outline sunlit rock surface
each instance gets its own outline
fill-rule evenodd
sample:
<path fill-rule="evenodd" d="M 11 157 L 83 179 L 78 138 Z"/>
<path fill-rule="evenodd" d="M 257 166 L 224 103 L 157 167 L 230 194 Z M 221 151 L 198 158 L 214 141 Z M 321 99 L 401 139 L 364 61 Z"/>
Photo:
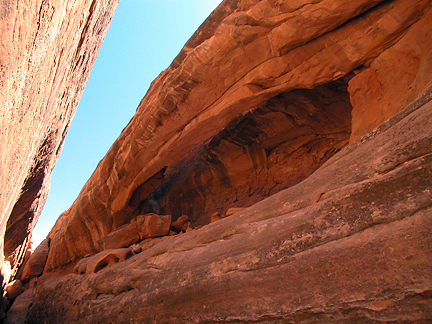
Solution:
<path fill-rule="evenodd" d="M 155 80 L 131 120 L 84 187 L 74 204 L 62 214 L 49 235 L 49 252 L 43 275 L 27 284 L 10 316 L 28 307 L 27 323 L 219 323 L 321 323 L 432 322 L 432 235 L 432 162 L 431 46 L 432 8 L 430 0 L 283 1 L 265 0 L 225 0 L 191 38 L 167 70 Z M 140 232 L 144 224 L 157 235 L 145 235 Z M 146 224 L 143 217 L 153 213 Z"/>
<path fill-rule="evenodd" d="M 95 322 L 132 323 L 403 323 L 428 323 L 432 318 L 432 190 L 432 100 L 431 88 L 428 93 L 375 130 L 341 150 L 304 181 L 280 192 L 244 210 L 193 231 L 143 244 L 141 252 L 121 262 L 109 259 L 97 267 L 71 274 L 66 270 L 45 273 L 38 281 L 28 323 L 91 323 Z M 95 255 L 95 265 L 103 253 L 112 253 L 108 250 Z"/>
<path fill-rule="evenodd" d="M 389 114 L 398 111 L 424 89 L 429 81 L 431 16 L 430 1 L 363 1 L 225 1 L 197 31 L 168 69 L 157 78 L 140 104 L 134 117 L 100 163 L 71 208 L 62 214 L 50 235 L 52 244 L 47 263 L 48 271 L 67 265 L 86 255 L 101 251 L 97 241 L 119 227 L 130 222 L 141 210 L 149 197 L 157 202 L 163 214 L 173 214 L 173 220 L 186 213 L 196 225 L 208 224 L 213 213 L 224 212 L 231 207 L 247 207 L 306 178 L 348 142 L 381 123 Z M 383 99 L 378 101 L 375 95 L 376 85 L 365 76 L 372 72 L 399 76 L 382 80 Z M 401 54 L 406 50 L 410 59 L 419 64 L 401 64 Z M 368 114 L 383 116 L 378 118 L 363 118 Z"/>
<path fill-rule="evenodd" d="M 32 231 L 47 197 L 51 173 L 62 147 L 63 142 L 77 105 L 117 4 L 118 0 L 31 1 L 1 0 L 0 5 L 0 94 L 1 101 L 0 114 L 0 231 L 1 235 L 0 246 L 1 252 L 0 265 L 4 258 L 11 264 L 11 276 L 15 275 L 26 251 Z"/>

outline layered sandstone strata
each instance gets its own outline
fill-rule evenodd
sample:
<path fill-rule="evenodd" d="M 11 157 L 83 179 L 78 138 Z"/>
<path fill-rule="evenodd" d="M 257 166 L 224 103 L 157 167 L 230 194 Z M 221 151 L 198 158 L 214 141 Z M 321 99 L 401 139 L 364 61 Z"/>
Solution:
<path fill-rule="evenodd" d="M 72 206 L 62 214 L 48 237 L 49 250 L 43 276 L 24 285 L 27 291 L 18 297 L 10 314 L 20 314 L 33 303 L 26 321 L 41 322 L 239 323 L 334 322 L 426 322 L 432 320 L 431 197 L 432 108 L 431 99 L 432 8 L 430 0 L 354 0 L 275 1 L 271 0 L 225 0 L 191 38 L 171 65 L 153 83 L 134 116 L 95 171 Z M 142 224 L 153 225 L 156 235 L 144 235 L 151 227 L 142 228 Z M 412 102 L 424 89 L 429 89 L 418 99 Z"/>
<path fill-rule="evenodd" d="M 47 263 L 47 271 L 65 266 L 83 257 L 101 251 L 97 241 L 149 209 L 149 198 L 158 204 L 162 214 L 173 214 L 173 220 L 186 213 L 195 225 L 209 224 L 212 213 L 223 213 L 230 207 L 247 207 L 305 179 L 346 144 L 379 124 L 406 105 L 430 83 L 432 11 L 429 0 L 407 1 L 400 0 L 388 1 L 369 0 L 347 1 L 246 1 L 224 1 L 198 30 L 168 69 L 157 78 L 140 104 L 134 117 L 100 163 L 71 208 L 62 214 L 49 236 L 52 244 Z"/>
<path fill-rule="evenodd" d="M 341 150 L 304 181 L 237 213 L 191 232 L 142 244 L 142 252 L 132 256 L 131 249 L 107 250 L 77 263 L 75 273 L 48 272 L 39 279 L 27 323 L 213 323 L 427 323 L 432 320 L 432 187 L 432 87 L 426 94 L 373 131 Z M 123 261 L 105 256 L 122 253 L 131 255 Z"/>
<path fill-rule="evenodd" d="M 0 229 L 1 236 L 0 245 L 1 250 L 0 263 L 5 259 L 10 263 L 13 276 L 15 274 L 29 243 L 32 229 L 36 223 L 47 196 L 51 172 L 58 157 L 68 128 L 117 4 L 119 0 L 23 1 L 7 0 L 0 3 L 0 96 L 2 104 L 0 111 Z"/>

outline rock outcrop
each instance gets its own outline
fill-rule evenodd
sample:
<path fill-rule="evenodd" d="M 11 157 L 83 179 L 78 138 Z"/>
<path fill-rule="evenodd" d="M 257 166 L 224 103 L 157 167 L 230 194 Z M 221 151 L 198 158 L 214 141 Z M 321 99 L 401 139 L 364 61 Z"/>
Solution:
<path fill-rule="evenodd" d="M 23 270 L 20 276 L 20 280 L 25 282 L 29 281 L 33 278 L 39 277 L 43 273 L 46 262 L 48 255 L 50 242 L 49 239 L 45 239 L 35 250 L 31 255 L 28 260 L 24 262 L 22 266 Z"/>
<path fill-rule="evenodd" d="M 134 116 L 90 178 L 72 206 L 62 214 L 49 235 L 50 246 L 44 272 L 18 299 L 17 312 L 32 303 L 27 323 L 97 322 L 138 323 L 318 323 L 423 322 L 432 321 L 432 243 L 430 234 L 432 229 L 432 8 L 432 0 L 312 0 L 225 0 L 198 29 L 169 67 L 153 83 Z"/>
<path fill-rule="evenodd" d="M 100 252 L 98 240 L 131 221 L 151 199 L 159 206 L 161 214 L 171 214 L 174 220 L 184 214 L 189 216 L 193 225 L 209 224 L 215 211 L 223 214 L 231 207 L 248 207 L 267 197 L 304 180 L 349 142 L 368 131 L 402 108 L 429 85 L 431 72 L 431 4 L 429 0 L 407 1 L 402 0 L 386 1 L 369 0 L 347 1 L 234 1 L 223 2 L 198 30 L 170 66 L 156 79 L 140 104 L 134 117 L 100 163 L 71 208 L 62 214 L 49 236 L 53 240 L 46 267 L 50 271 L 76 261 L 85 255 Z M 404 57 L 409 58 L 409 64 L 400 64 Z M 383 84 L 377 90 L 377 82 Z"/>
<path fill-rule="evenodd" d="M 32 229 L 36 223 L 47 196 L 51 172 L 57 159 L 70 123 L 117 4 L 119 0 L 102 0 L 48 1 L 44 0 L 28 1 L 5 0 L 0 2 L 0 96 L 2 104 L 0 111 L 0 229 L 1 236 L 0 245 L 1 254 L 0 266 L 5 258 L 11 265 L 11 276 L 16 274 L 31 238 Z"/>
<path fill-rule="evenodd" d="M 90 256 L 81 260 L 75 265 L 74 269 L 74 273 L 81 274 L 87 274 L 96 273 L 119 262 L 120 261 L 124 261 L 128 258 L 133 255 L 133 251 L 128 248 L 123 248 L 119 249 L 108 249 L 93 256 Z"/>
<path fill-rule="evenodd" d="M 27 323 L 90 323 L 97 322 L 131 323 L 426 323 L 432 321 L 432 189 L 432 87 L 428 93 L 376 129 L 340 151 L 304 181 L 280 192 L 240 212 L 194 231 L 158 241 L 127 259 L 86 275 L 47 273 L 40 277 Z"/>
<path fill-rule="evenodd" d="M 171 221 L 171 215 L 165 215 L 147 214 L 145 215 L 140 215 L 129 224 L 127 224 L 112 232 L 98 241 L 99 246 L 102 250 L 126 247 L 143 240 L 147 238 L 151 238 L 168 235 L 170 231 Z"/>

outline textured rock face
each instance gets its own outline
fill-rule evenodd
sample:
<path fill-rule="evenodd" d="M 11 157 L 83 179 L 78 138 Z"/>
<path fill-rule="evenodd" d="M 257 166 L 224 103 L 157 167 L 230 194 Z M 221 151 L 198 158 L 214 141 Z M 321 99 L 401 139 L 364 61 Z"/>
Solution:
<path fill-rule="evenodd" d="M 0 109 L 0 229 L 1 236 L 0 247 L 7 260 L 11 262 L 13 276 L 16 272 L 30 239 L 32 229 L 36 222 L 47 196 L 51 172 L 61 150 L 62 144 L 92 66 L 104 37 L 117 4 L 118 0 L 104 0 L 48 1 L 44 0 L 28 1 L 5 0 L 0 2 L 0 94 L 2 105 Z"/>
<path fill-rule="evenodd" d="M 431 85 L 432 65 L 432 45 L 431 41 L 432 33 L 432 14 L 429 10 L 418 23 L 414 24 L 395 45 L 386 50 L 370 63 L 356 71 L 357 75 L 349 82 L 349 89 L 353 110 L 353 127 L 351 137 L 351 141 L 374 128 L 381 123 L 395 114 L 411 101 L 424 89 Z"/>
<path fill-rule="evenodd" d="M 265 198 L 306 178 L 338 150 L 347 144 L 350 132 L 351 120 L 351 109 L 346 81 L 337 81 L 309 90 L 294 90 L 288 93 L 282 93 L 250 111 L 237 117 L 221 132 L 207 143 L 196 149 L 173 167 L 175 174 L 166 173 L 167 180 L 156 191 L 154 197 L 158 198 L 161 209 L 175 217 L 185 214 L 189 215 L 194 223 L 200 225 L 209 223 L 211 214 L 217 211 L 223 214 L 232 206 L 249 206 Z"/>
<path fill-rule="evenodd" d="M 48 255 L 49 249 L 49 239 L 45 239 L 35 250 L 31 255 L 27 261 L 23 265 L 23 271 L 20 277 L 21 281 L 28 281 L 33 278 L 40 276 L 43 272 Z"/>
<path fill-rule="evenodd" d="M 74 273 L 81 274 L 87 274 L 96 273 L 119 262 L 125 260 L 133 254 L 132 250 L 128 248 L 123 248 L 121 249 L 108 249 L 93 256 L 85 258 L 79 261 L 74 268 Z"/>
<path fill-rule="evenodd" d="M 34 289 L 34 299 L 27 322 L 209 323 L 370 322 L 426 322 L 432 320 L 431 294 L 432 166 L 431 39 L 432 1 L 326 0 L 318 1 L 226 0 L 197 31 L 168 69 L 157 78 L 138 107 L 137 112 L 84 187 L 74 204 L 62 214 L 49 235 L 51 243 L 45 270 Z M 150 229 L 172 235 L 143 241 L 122 249 L 108 249 L 131 244 L 148 236 L 136 224 L 146 223 Z M 166 222 L 158 215 L 142 218 L 149 212 L 174 216 Z M 28 307 L 28 291 L 17 298 L 24 301 L 19 309 Z M 405 106 L 427 87 L 427 93 L 410 105 Z"/>
<path fill-rule="evenodd" d="M 432 87 L 427 96 L 407 107 L 377 129 L 343 149 L 304 181 L 231 216 L 191 232 L 157 241 L 123 262 L 107 263 L 107 268 L 60 276 L 56 273 L 46 273 L 39 280 L 28 323 L 84 323 L 103 322 L 126 323 L 299 323 L 426 323 L 432 321 L 432 235 L 432 100 Z"/>
<path fill-rule="evenodd" d="M 148 214 L 144 215 L 139 215 L 136 220 L 134 220 L 129 224 L 123 226 L 97 241 L 102 250 L 125 247 L 129 246 L 144 239 L 168 235 L 170 230 L 171 220 L 171 215 L 165 215 Z"/>
<path fill-rule="evenodd" d="M 431 2 L 427 0 L 409 1 L 396 0 L 392 1 L 365 0 L 351 1 L 259 1 L 246 0 L 223 2 L 185 46 L 169 68 L 156 79 L 138 108 L 137 113 L 101 162 L 73 205 L 61 216 L 50 234 L 52 244 L 47 263 L 48 271 L 67 265 L 87 255 L 101 251 L 97 241 L 130 221 L 152 201 L 165 213 L 173 215 L 173 220 L 186 213 L 195 225 L 208 224 L 216 211 L 222 214 L 232 207 L 247 207 L 306 178 L 346 144 L 379 124 L 419 94 L 430 83 Z M 399 64 L 408 57 L 410 64 Z M 382 85 L 377 89 L 376 81 Z"/>

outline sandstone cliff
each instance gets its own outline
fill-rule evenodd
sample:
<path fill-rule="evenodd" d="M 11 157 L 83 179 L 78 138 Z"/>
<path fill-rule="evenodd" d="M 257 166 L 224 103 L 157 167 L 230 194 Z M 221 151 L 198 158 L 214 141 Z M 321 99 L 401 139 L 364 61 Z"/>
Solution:
<path fill-rule="evenodd" d="M 251 1 L 224 1 L 194 35 L 168 69 L 157 78 L 140 104 L 134 117 L 100 163 L 71 208 L 62 214 L 49 236 L 52 242 L 46 270 L 52 270 L 69 264 L 86 255 L 101 251 L 97 241 L 119 227 L 130 222 L 141 212 L 147 198 L 156 200 L 164 213 L 172 214 L 174 220 L 186 213 L 196 225 L 207 224 L 213 212 L 224 212 L 231 207 L 247 207 L 306 178 L 344 145 L 378 125 L 415 98 L 430 82 L 431 68 L 431 2 L 427 0 L 411 1 L 398 0 L 392 1 L 363 0 L 353 1 Z M 159 180 L 151 179 L 162 171 Z"/>
<path fill-rule="evenodd" d="M 1 238 L 0 243 L 1 254 L 0 265 L 5 258 L 11 265 L 12 276 L 16 273 L 28 245 L 33 227 L 36 223 L 47 196 L 51 172 L 57 159 L 70 123 L 117 4 L 118 0 L 30 1 L 5 0 L 0 3 L 0 96 L 2 103 L 0 110 L 0 227 Z M 10 271 L 2 267 L 6 277 Z"/>
<path fill-rule="evenodd" d="M 142 252 L 135 255 L 127 249 L 105 251 L 90 258 L 86 268 L 70 275 L 67 271 L 46 273 L 38 281 L 28 323 L 308 323 L 429 323 L 432 319 L 432 190 L 432 87 L 426 94 L 379 127 L 340 151 L 303 182 L 280 192 L 240 212 L 194 231 L 172 237 L 141 241 Z M 113 256 L 109 261 L 106 257 L 107 252 Z"/>
<path fill-rule="evenodd" d="M 49 236 L 50 246 L 43 275 L 17 299 L 27 302 L 34 298 L 27 322 L 209 323 L 374 322 L 426 322 L 432 320 L 431 196 L 432 108 L 432 8 L 430 0 L 357 0 L 353 1 L 331 0 L 278 1 L 274 0 L 225 0 L 195 33 L 169 67 L 153 83 L 134 116 L 90 178 L 73 205 L 61 215 Z"/>

